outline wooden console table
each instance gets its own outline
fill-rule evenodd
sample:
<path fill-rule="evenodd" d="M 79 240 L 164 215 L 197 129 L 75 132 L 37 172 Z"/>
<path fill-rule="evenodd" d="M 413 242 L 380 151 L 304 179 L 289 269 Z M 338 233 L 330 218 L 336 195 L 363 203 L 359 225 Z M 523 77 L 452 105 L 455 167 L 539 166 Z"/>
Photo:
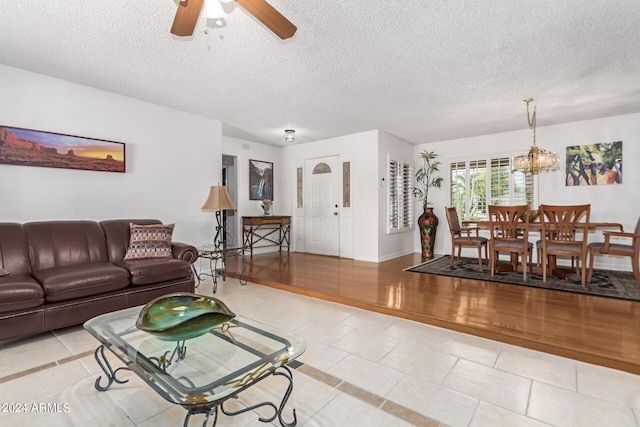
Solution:
<path fill-rule="evenodd" d="M 290 234 L 291 216 L 250 216 L 252 217 L 243 216 L 243 246 L 251 252 L 252 258 L 254 248 L 273 246 L 278 246 L 281 253 L 284 244 L 289 252 L 290 242 Z"/>

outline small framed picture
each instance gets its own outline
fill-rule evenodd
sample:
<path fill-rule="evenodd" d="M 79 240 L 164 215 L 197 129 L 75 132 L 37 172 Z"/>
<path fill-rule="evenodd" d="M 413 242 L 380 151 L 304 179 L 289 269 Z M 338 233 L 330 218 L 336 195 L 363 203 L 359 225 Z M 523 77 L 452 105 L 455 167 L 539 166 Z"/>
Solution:
<path fill-rule="evenodd" d="M 273 176 L 273 163 L 259 160 L 249 160 L 249 188 L 250 200 L 273 200 L 273 187 L 274 183 Z"/>

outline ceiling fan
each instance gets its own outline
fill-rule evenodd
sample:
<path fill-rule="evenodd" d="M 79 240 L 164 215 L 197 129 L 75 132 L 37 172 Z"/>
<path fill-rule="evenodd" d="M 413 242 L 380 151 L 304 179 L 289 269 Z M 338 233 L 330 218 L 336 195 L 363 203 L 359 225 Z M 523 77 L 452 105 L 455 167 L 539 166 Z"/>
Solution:
<path fill-rule="evenodd" d="M 283 40 L 291 37 L 295 34 L 297 27 L 264 0 L 235 0 L 239 5 L 252 15 Z M 203 5 L 204 0 L 180 0 L 178 4 L 178 9 L 171 29 L 171 33 L 177 36 L 192 36 Z"/>

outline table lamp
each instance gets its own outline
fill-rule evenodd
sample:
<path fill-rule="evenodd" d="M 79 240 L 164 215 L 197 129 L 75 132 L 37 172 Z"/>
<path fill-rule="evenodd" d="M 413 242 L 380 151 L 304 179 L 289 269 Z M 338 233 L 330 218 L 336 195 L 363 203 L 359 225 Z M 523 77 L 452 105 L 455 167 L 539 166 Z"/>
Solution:
<path fill-rule="evenodd" d="M 224 186 L 211 186 L 208 197 L 201 210 L 205 212 L 216 212 L 216 232 L 214 242 L 216 248 L 226 249 L 226 238 L 225 221 L 222 220 L 222 211 L 229 210 L 235 210 L 236 208 L 230 197 L 226 187 Z"/>

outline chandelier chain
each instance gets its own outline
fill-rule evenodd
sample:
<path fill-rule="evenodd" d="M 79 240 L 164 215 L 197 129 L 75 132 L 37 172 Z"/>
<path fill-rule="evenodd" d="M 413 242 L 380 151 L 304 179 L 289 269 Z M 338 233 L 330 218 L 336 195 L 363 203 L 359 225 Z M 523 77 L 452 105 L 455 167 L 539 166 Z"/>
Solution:
<path fill-rule="evenodd" d="M 523 102 L 526 102 L 527 109 L 528 123 L 530 128 L 533 132 L 533 144 L 535 147 L 536 143 L 536 110 L 537 106 L 534 106 L 533 114 L 531 116 L 530 112 L 529 105 L 532 100 L 533 99 L 528 99 Z"/>

